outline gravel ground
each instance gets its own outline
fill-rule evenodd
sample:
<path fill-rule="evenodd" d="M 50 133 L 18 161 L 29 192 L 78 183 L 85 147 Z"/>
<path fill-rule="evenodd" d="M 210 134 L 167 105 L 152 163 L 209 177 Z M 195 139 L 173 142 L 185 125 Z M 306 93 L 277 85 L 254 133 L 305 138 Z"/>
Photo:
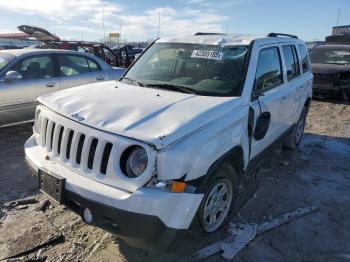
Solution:
<path fill-rule="evenodd" d="M 247 188 L 255 188 L 254 193 L 239 210 L 239 216 L 233 217 L 233 222 L 259 223 L 290 211 L 296 208 L 312 205 L 317 206 L 318 211 L 287 224 L 260 235 L 236 256 L 232 261 L 350 261 L 350 203 L 349 199 L 350 185 L 350 105 L 337 101 L 313 101 L 309 112 L 306 129 L 306 134 L 299 150 L 295 151 L 278 149 L 259 167 Z M 191 255 L 197 250 L 225 237 L 227 233 L 225 228 L 211 235 L 193 231 L 189 231 L 180 236 L 180 240 L 170 252 L 160 255 L 154 255 L 129 247 L 116 237 L 101 230 L 84 224 L 78 216 L 64 207 L 49 202 L 36 191 L 36 181 L 27 174 L 23 160 L 23 143 L 32 134 L 31 125 L 23 125 L 15 127 L 0 128 L 0 206 L 0 241 L 0 260 L 15 254 L 23 254 L 18 257 L 7 261 L 187 261 L 192 260 Z M 221 261 L 220 254 L 205 259 L 207 261 Z M 26 253 L 23 253 L 41 244 L 43 245 Z M 19 200 L 24 198 L 28 201 Z"/>

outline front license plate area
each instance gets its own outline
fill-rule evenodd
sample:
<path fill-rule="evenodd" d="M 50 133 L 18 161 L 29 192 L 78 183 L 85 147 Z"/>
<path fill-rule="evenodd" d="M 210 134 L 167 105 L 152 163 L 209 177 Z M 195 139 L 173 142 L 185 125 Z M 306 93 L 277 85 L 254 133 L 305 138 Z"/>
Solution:
<path fill-rule="evenodd" d="M 56 202 L 60 204 L 63 202 L 64 195 L 64 191 L 65 179 L 57 175 L 51 174 L 49 174 L 41 170 L 40 169 L 38 173 L 39 183 L 39 187 L 40 191 Z"/>

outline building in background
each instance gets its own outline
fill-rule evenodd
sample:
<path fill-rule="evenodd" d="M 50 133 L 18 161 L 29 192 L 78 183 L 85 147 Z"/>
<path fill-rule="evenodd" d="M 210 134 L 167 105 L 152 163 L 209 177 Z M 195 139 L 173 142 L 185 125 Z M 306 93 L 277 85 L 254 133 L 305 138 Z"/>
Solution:
<path fill-rule="evenodd" d="M 38 45 L 39 43 L 39 41 L 31 39 L 29 37 L 26 33 L 20 32 L 16 32 L 12 33 L 0 33 L 0 45 L 8 45 L 27 46 Z"/>
<path fill-rule="evenodd" d="M 342 26 L 334 26 L 332 29 L 332 35 L 339 35 L 346 34 L 350 35 L 350 25 L 346 25 Z"/>

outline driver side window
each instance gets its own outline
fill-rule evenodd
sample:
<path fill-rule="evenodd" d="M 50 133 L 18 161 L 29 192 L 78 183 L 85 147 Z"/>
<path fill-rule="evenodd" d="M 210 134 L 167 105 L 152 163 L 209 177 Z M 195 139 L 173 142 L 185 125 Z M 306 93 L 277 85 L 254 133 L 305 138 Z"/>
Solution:
<path fill-rule="evenodd" d="M 272 48 L 267 48 L 260 51 L 258 61 L 255 78 L 255 89 L 260 92 L 264 92 L 271 89 L 276 87 L 283 82 L 282 73 L 280 54 L 278 47 L 270 47 Z"/>
<path fill-rule="evenodd" d="M 47 55 L 45 55 L 41 56 L 31 57 L 23 60 L 17 63 L 11 70 L 16 71 L 22 75 L 22 80 L 29 79 L 36 79 L 49 78 L 53 77 L 53 65 L 52 61 L 51 56 Z"/>

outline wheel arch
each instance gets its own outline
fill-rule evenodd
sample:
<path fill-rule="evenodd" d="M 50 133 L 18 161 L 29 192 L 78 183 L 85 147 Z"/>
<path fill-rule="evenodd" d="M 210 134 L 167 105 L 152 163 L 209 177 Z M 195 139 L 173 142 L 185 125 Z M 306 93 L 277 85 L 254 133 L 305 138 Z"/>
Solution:
<path fill-rule="evenodd" d="M 244 153 L 243 149 L 241 145 L 237 145 L 225 153 L 212 163 L 212 164 L 209 168 L 207 173 L 203 176 L 191 181 L 187 181 L 194 185 L 202 189 L 202 188 L 206 186 L 211 179 L 215 176 L 216 172 L 221 166 L 223 164 L 227 162 L 233 166 L 237 174 L 237 177 L 233 177 L 234 181 L 234 183 L 238 184 L 238 183 L 241 179 L 243 177 L 244 171 Z"/>
<path fill-rule="evenodd" d="M 304 105 L 307 109 L 308 110 L 310 106 L 311 102 L 311 97 L 308 97 L 305 102 Z"/>

